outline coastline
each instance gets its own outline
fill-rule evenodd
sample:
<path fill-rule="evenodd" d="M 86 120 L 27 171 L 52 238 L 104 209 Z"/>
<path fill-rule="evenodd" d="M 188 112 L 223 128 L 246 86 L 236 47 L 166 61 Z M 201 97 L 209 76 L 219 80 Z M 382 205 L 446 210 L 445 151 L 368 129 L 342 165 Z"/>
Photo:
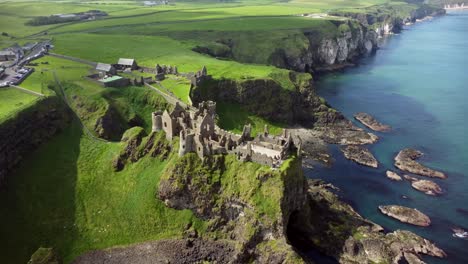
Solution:
<path fill-rule="evenodd" d="M 430 198 L 422 197 L 425 193 L 416 193 L 407 182 L 385 182 L 381 177 L 382 171 L 374 172 L 355 165 L 340 157 L 335 163 L 340 168 L 320 172 L 331 178 L 331 182 L 343 190 L 343 195 L 357 205 L 356 209 L 366 217 L 391 230 L 405 227 L 375 214 L 374 201 L 363 201 L 372 199 L 400 204 L 420 209 L 435 218 L 434 225 L 426 230 L 419 230 L 417 234 L 423 234 L 449 251 L 449 262 L 454 263 L 466 263 L 466 257 L 459 254 L 462 241 L 452 238 L 450 227 L 456 225 L 466 225 L 466 219 L 462 218 L 461 210 L 455 210 L 466 206 L 459 200 L 467 195 L 460 192 L 466 181 L 455 183 L 456 179 L 463 178 L 466 166 L 461 164 L 455 168 L 450 167 L 460 158 L 447 146 L 458 138 L 449 134 L 439 134 L 435 131 L 457 131 L 457 127 L 444 128 L 446 120 L 441 117 L 452 118 L 440 112 L 440 108 L 432 109 L 434 104 L 440 105 L 442 99 L 448 97 L 435 91 L 426 91 L 427 87 L 436 86 L 439 82 L 422 65 L 439 69 L 438 65 L 442 60 L 448 72 L 459 72 L 454 68 L 448 67 L 447 58 L 438 58 L 430 52 L 423 55 L 432 58 L 431 65 L 424 65 L 419 58 L 417 43 L 430 42 L 424 50 L 429 52 L 439 50 L 441 46 L 446 46 L 459 29 L 446 21 L 460 22 L 460 17 L 449 16 L 427 24 L 421 23 L 415 28 L 410 30 L 412 34 L 403 34 L 392 39 L 382 51 L 381 58 L 364 60 L 361 66 L 346 71 L 346 77 L 339 74 L 321 80 L 319 90 L 329 86 L 333 90 L 318 94 L 327 100 L 331 106 L 343 112 L 349 120 L 353 112 L 362 111 L 375 114 L 378 119 L 395 127 L 395 131 L 389 135 L 382 135 L 382 141 L 372 146 L 372 150 L 377 153 L 378 161 L 383 161 L 387 169 L 393 168 L 392 159 L 402 148 L 410 146 L 422 148 L 429 155 L 422 162 L 429 166 L 434 166 L 450 175 L 455 177 L 445 181 L 435 180 L 445 191 L 440 198 Z M 355 181 L 373 188 L 344 187 Z M 424 80 L 408 83 L 419 74 L 425 74 Z M 351 193 L 362 193 L 364 189 L 371 194 L 363 193 L 366 198 L 352 196 Z M 425 98 L 438 96 L 436 103 L 423 101 Z M 449 58 L 458 63 L 459 52 Z M 443 42 L 433 35 L 444 33 Z M 446 77 L 441 79 L 446 81 L 447 71 L 439 74 Z M 407 70 L 412 63 L 415 70 Z M 453 89 L 449 89 L 453 96 L 457 96 Z M 339 155 L 339 151 L 334 151 L 334 156 Z M 455 82 L 449 86 L 453 87 L 459 83 Z M 433 199 L 439 199 L 435 205 Z M 453 140 L 444 137 L 455 137 Z M 368 92 L 374 88 L 373 94 Z M 451 111 L 449 107 L 443 111 Z M 450 34 L 446 30 L 453 30 Z M 395 109 L 391 107 L 398 107 L 402 109 Z M 396 67 L 401 67 L 400 72 Z M 367 104 L 370 100 L 376 100 Z"/>

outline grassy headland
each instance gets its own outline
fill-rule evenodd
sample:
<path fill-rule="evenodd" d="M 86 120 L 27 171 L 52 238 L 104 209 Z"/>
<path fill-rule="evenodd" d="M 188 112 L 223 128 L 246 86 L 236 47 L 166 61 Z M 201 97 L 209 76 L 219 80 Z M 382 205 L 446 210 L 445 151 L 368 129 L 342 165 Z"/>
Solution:
<path fill-rule="evenodd" d="M 135 58 L 141 65 L 152 67 L 156 64 L 177 65 L 180 72 L 195 72 L 205 65 L 215 81 L 228 81 L 239 83 L 257 80 L 271 84 L 281 90 L 280 97 L 301 88 L 313 78 L 309 74 L 295 74 L 289 70 L 277 68 L 272 56 L 280 46 L 293 57 L 308 49 L 309 41 L 342 34 L 344 18 L 314 18 L 298 16 L 303 13 L 346 12 L 386 12 L 387 8 L 403 13 L 413 10 L 416 6 L 394 1 L 382 7 L 386 0 L 333 0 L 321 1 L 295 0 L 288 2 L 268 0 L 221 3 L 214 1 L 199 1 L 178 2 L 173 6 L 143 7 L 134 1 L 46 2 L 0 2 L 0 31 L 8 34 L 0 37 L 0 48 L 50 37 L 55 45 L 53 52 L 98 62 L 115 63 L 119 57 Z M 5 263 L 24 263 L 38 246 L 55 246 L 67 264 L 84 251 L 163 238 L 179 238 L 189 222 L 203 235 L 208 224 L 198 218 L 189 210 L 175 210 L 167 207 L 154 195 L 161 178 L 171 177 L 164 172 L 182 162 L 174 156 L 167 159 L 145 157 L 134 163 L 128 164 L 123 171 L 115 172 L 112 167 L 113 159 L 125 148 L 124 143 L 105 143 L 85 136 L 78 123 L 74 122 L 61 134 L 28 156 L 11 178 L 8 189 L 0 194 L 0 252 Z M 58 91 L 53 72 L 57 74 L 71 106 L 86 127 L 94 133 L 110 131 L 105 137 L 117 141 L 130 127 L 141 126 L 149 134 L 151 111 L 168 107 L 162 97 L 145 87 L 102 88 L 82 78 L 91 69 L 85 65 L 51 57 L 46 57 L 37 61 L 36 71 L 22 84 L 25 88 L 52 94 L 50 87 Z M 278 215 L 281 196 L 278 182 L 289 163 L 271 178 L 261 178 L 270 170 L 254 163 L 241 164 L 229 155 L 224 162 L 228 169 L 223 174 L 210 174 L 208 178 L 224 187 L 224 198 L 235 196 L 258 207 L 256 218 L 271 222 Z M 238 133 L 245 123 L 252 123 L 254 134 L 262 131 L 264 125 L 268 124 L 272 133 L 277 134 L 285 124 L 261 118 L 242 105 L 232 102 L 218 102 L 219 126 Z M 92 9 L 97 9 L 110 13 L 105 19 L 43 26 L 28 26 L 24 24 L 33 16 L 48 16 L 54 14 L 86 11 Z M 0 88 L 0 125 L 2 117 L 33 102 L 34 97 L 14 90 Z M 188 101 L 189 86 L 184 83 L 169 79 L 162 83 L 178 97 Z M 117 126 L 110 128 L 96 127 L 98 120 L 109 116 Z M 183 161 L 196 164 L 191 170 L 201 169 L 200 161 L 189 154 Z M 208 55 L 193 51 L 205 46 L 212 54 Z M 267 110 L 279 107 L 271 101 Z"/>

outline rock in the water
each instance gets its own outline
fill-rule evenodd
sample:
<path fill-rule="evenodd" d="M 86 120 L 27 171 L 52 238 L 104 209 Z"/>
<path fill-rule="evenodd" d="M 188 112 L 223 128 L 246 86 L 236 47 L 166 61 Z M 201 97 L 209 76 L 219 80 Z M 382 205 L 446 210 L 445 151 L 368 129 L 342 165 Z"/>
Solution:
<path fill-rule="evenodd" d="M 304 209 L 296 216 L 291 218 L 288 224 L 288 231 L 299 243 L 312 245 L 322 252 L 337 259 L 338 263 L 398 263 L 405 258 L 410 263 L 415 263 L 423 255 L 427 255 L 442 258 L 446 256 L 445 252 L 429 241 L 409 231 L 397 230 L 390 233 L 383 232 L 383 228 L 363 218 L 350 206 L 339 199 L 337 195 L 332 192 L 322 180 L 309 180 L 308 201 Z M 405 253 L 412 254 L 404 257 Z"/>
<path fill-rule="evenodd" d="M 419 258 L 419 257 L 414 254 L 409 252 L 405 252 L 403 255 L 405 260 L 410 264 L 424 264 L 425 262 L 420 259 Z"/>
<path fill-rule="evenodd" d="M 412 187 L 417 190 L 423 192 L 428 195 L 433 195 L 433 196 L 437 195 L 442 194 L 442 189 L 437 183 L 427 180 L 419 180 L 411 182 Z"/>
<path fill-rule="evenodd" d="M 397 174 L 397 173 L 390 171 L 386 171 L 386 174 L 387 178 L 391 179 L 392 180 L 398 181 L 402 181 L 402 177 Z"/>
<path fill-rule="evenodd" d="M 404 174 L 406 175 L 403 175 L 403 178 L 409 181 L 418 181 L 419 179 L 415 177 L 408 175 Z"/>
<path fill-rule="evenodd" d="M 443 173 L 426 167 L 415 161 L 424 154 L 417 150 L 408 148 L 399 152 L 395 159 L 395 166 L 401 170 L 404 171 L 424 176 L 439 178 L 444 179 L 448 177 Z"/>
<path fill-rule="evenodd" d="M 379 210 L 384 214 L 405 223 L 407 223 L 419 226 L 428 226 L 432 223 L 429 217 L 418 210 L 402 206 L 394 205 L 389 205 L 387 206 L 379 206 Z"/>
<path fill-rule="evenodd" d="M 378 162 L 376 159 L 369 150 L 361 146 L 352 145 L 348 145 L 347 147 L 341 148 L 341 150 L 346 158 L 354 161 L 359 164 L 375 168 L 379 167 L 378 166 Z"/>
<path fill-rule="evenodd" d="M 387 125 L 383 124 L 379 122 L 372 116 L 366 113 L 362 113 L 362 112 L 354 115 L 354 118 L 359 121 L 366 126 L 371 129 L 375 131 L 384 132 L 390 131 L 391 129 L 391 127 Z"/>

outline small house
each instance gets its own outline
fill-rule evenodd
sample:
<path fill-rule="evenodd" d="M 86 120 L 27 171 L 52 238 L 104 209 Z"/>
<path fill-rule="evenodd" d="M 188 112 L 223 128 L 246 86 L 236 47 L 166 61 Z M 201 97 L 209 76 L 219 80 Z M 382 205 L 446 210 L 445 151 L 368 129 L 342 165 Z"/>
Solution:
<path fill-rule="evenodd" d="M 103 63 L 98 63 L 95 69 L 97 71 L 100 73 L 105 74 L 103 75 L 108 74 L 115 75 L 116 73 L 116 69 L 112 65 Z"/>
<path fill-rule="evenodd" d="M 14 61 L 16 58 L 16 53 L 10 50 L 2 50 L 4 51 L 0 51 L 0 61 Z"/>
<path fill-rule="evenodd" d="M 117 68 L 118 66 L 119 70 L 123 70 L 127 69 L 136 70 L 138 67 L 136 61 L 133 59 L 124 58 L 120 58 L 117 64 Z"/>

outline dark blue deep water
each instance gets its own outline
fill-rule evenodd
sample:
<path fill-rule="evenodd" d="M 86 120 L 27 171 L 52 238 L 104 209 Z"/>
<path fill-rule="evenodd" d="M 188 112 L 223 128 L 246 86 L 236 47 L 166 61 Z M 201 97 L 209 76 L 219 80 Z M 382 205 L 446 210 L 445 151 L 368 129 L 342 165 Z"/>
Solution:
<path fill-rule="evenodd" d="M 340 195 L 351 203 L 364 216 L 390 230 L 407 229 L 433 241 L 448 253 L 449 258 L 441 261 L 430 257 L 424 259 L 430 263 L 468 263 L 468 240 L 452 238 L 451 226 L 462 226 L 468 230 L 468 55 L 468 11 L 451 12 L 445 16 L 410 26 L 400 34 L 389 37 L 376 55 L 362 61 L 362 65 L 349 69 L 344 72 L 326 76 L 318 82 L 319 92 L 330 104 L 351 120 L 356 112 L 368 112 L 380 121 L 394 127 L 391 133 L 377 133 L 381 140 L 369 148 L 380 162 L 380 167 L 376 169 L 363 167 L 345 159 L 335 146 L 331 148 L 336 162 L 331 168 L 319 168 L 309 173 L 309 177 L 318 177 L 333 183 L 341 189 Z M 446 191 L 441 197 L 431 197 L 412 189 L 408 181 L 395 182 L 385 178 L 385 170 L 394 169 L 393 160 L 398 151 L 406 147 L 412 147 L 422 150 L 426 155 L 420 160 L 423 164 L 447 172 L 448 179 L 435 181 Z M 380 214 L 377 207 L 384 204 L 398 204 L 416 208 L 429 215 L 433 223 L 430 227 L 421 228 L 401 223 Z M 403 194 L 410 199 L 402 199 Z"/>

